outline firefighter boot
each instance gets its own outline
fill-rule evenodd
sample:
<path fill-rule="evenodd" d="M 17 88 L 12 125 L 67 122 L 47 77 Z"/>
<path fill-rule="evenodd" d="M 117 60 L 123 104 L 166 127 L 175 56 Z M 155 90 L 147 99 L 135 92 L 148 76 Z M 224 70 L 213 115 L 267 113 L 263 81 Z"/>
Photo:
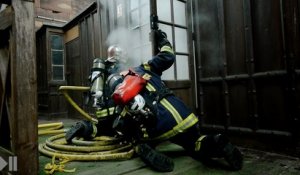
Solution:
<path fill-rule="evenodd" d="M 68 143 L 71 143 L 73 138 L 76 137 L 81 137 L 88 138 L 91 134 L 93 130 L 92 125 L 90 122 L 86 121 L 82 121 L 78 122 L 69 129 L 66 133 L 65 138 Z"/>
<path fill-rule="evenodd" d="M 217 143 L 219 150 L 218 148 L 218 152 L 220 152 L 221 156 L 224 157 L 224 158 L 230 166 L 232 170 L 239 170 L 242 168 L 243 162 L 243 156 L 239 149 L 235 146 L 229 142 L 228 138 L 221 134 L 219 134 L 214 136 L 215 142 Z"/>
<path fill-rule="evenodd" d="M 237 147 L 230 143 L 228 139 L 228 138 L 221 134 L 216 134 L 218 135 L 209 135 L 204 138 L 201 142 L 202 144 L 201 143 L 200 155 L 203 160 L 209 160 L 212 158 L 224 158 L 229 165 L 232 170 L 240 170 L 242 167 L 243 162 L 243 158 L 242 154 Z"/>
<path fill-rule="evenodd" d="M 136 152 L 144 162 L 144 163 L 152 168 L 157 171 L 162 172 L 169 172 L 173 171 L 174 167 L 174 163 L 172 159 L 163 154 L 156 151 L 148 145 L 146 144 L 141 144 L 137 146 L 136 147 Z"/>

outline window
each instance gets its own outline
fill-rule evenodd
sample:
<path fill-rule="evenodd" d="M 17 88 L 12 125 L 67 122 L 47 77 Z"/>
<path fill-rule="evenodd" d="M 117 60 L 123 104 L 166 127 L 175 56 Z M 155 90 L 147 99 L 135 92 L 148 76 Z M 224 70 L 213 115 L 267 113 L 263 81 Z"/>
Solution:
<path fill-rule="evenodd" d="M 50 36 L 51 50 L 51 60 L 52 76 L 52 80 L 57 81 L 63 81 L 65 80 L 64 71 L 64 56 L 63 37 L 60 35 L 55 34 L 51 34 Z"/>
<path fill-rule="evenodd" d="M 150 13 L 149 0 L 130 0 L 129 9 L 129 29 L 131 33 L 132 37 L 132 44 L 130 50 L 132 50 L 135 52 L 130 55 L 134 60 L 131 61 L 136 65 L 138 63 L 142 63 L 148 60 L 152 55 L 152 47 L 151 43 L 149 39 L 150 27 Z"/>
<path fill-rule="evenodd" d="M 164 72 L 162 78 L 164 80 L 190 80 L 189 69 L 189 56 L 187 23 L 186 18 L 186 1 L 178 0 L 162 0 L 157 3 L 157 13 L 160 22 L 159 27 L 167 33 L 169 41 L 173 43 L 175 54 L 176 52 L 176 60 L 174 65 L 169 69 Z"/>

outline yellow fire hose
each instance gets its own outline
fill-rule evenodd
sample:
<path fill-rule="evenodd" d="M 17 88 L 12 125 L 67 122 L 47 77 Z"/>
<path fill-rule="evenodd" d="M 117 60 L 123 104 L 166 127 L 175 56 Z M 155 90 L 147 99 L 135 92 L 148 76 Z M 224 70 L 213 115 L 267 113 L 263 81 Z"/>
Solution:
<path fill-rule="evenodd" d="M 129 159 L 133 156 L 134 152 L 133 145 L 126 143 L 122 143 L 122 140 L 110 137 L 105 136 L 97 137 L 90 141 L 81 140 L 75 137 L 72 141 L 72 145 L 67 143 L 65 139 L 65 133 L 60 134 L 49 137 L 44 143 L 39 144 L 39 152 L 46 156 L 52 157 L 52 162 L 45 165 L 45 172 L 48 174 L 52 174 L 56 171 L 65 172 L 73 172 L 77 169 L 69 170 L 64 169 L 66 163 L 70 161 L 90 161 L 113 160 L 124 160 Z M 56 164 L 54 159 L 58 159 L 61 161 Z"/>
<path fill-rule="evenodd" d="M 43 143 L 39 144 L 39 152 L 47 156 L 52 157 L 52 162 L 47 164 L 45 167 L 45 172 L 50 175 L 56 171 L 65 172 L 74 172 L 76 169 L 68 170 L 64 169 L 66 162 L 73 161 L 83 161 L 116 160 L 120 160 L 129 159 L 133 156 L 134 152 L 133 146 L 127 143 L 123 143 L 122 140 L 106 136 L 96 137 L 92 140 L 88 141 L 76 138 L 72 139 L 72 144 L 68 144 L 65 139 L 65 133 L 68 129 L 62 129 L 64 123 L 61 122 L 46 124 L 41 124 L 37 127 L 39 128 L 38 135 L 53 134 L 59 134 L 50 137 Z M 87 119 L 97 124 L 98 120 L 92 117 L 76 104 L 74 100 L 68 95 L 68 90 L 83 91 L 88 91 L 91 87 L 77 86 L 60 86 L 59 90 L 61 91 L 68 102 L 81 114 Z M 56 158 L 62 160 L 58 164 L 54 163 Z"/>
<path fill-rule="evenodd" d="M 63 123 L 61 122 L 56 122 L 56 123 L 40 124 L 38 126 L 38 135 L 54 134 L 58 134 L 66 132 L 66 129 L 60 129 L 63 127 Z"/>
<path fill-rule="evenodd" d="M 83 161 L 107 160 L 117 160 L 128 159 L 132 157 L 134 152 L 131 144 L 127 144 L 119 142 L 114 144 L 106 145 L 97 145 L 98 141 L 94 141 L 93 140 L 95 146 L 84 146 L 72 145 L 68 145 L 64 138 L 66 134 L 62 134 L 56 135 L 48 138 L 45 143 L 39 144 L 39 151 L 45 155 L 52 157 L 54 156 L 58 158 L 67 158 L 72 161 L 74 160 Z M 57 140 L 61 140 L 58 143 Z M 107 143 L 112 143 L 111 141 Z M 83 142 L 85 141 L 80 141 Z"/>
<path fill-rule="evenodd" d="M 91 121 L 97 124 L 98 122 L 98 120 L 92 117 L 76 104 L 74 101 L 69 95 L 67 91 L 69 90 L 82 91 L 87 91 L 91 88 L 90 87 L 80 86 L 60 86 L 59 89 L 63 94 L 64 96 L 67 100 L 79 113 L 83 115 L 83 117 L 84 117 L 90 121 Z"/>

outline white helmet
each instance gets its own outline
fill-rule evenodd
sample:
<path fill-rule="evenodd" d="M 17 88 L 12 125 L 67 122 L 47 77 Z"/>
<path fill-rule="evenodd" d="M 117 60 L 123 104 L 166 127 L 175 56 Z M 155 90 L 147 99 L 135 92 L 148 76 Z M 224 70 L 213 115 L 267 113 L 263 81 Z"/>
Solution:
<path fill-rule="evenodd" d="M 116 62 L 116 61 L 120 60 L 123 55 L 123 50 L 119 47 L 115 45 L 113 45 L 109 47 L 107 51 L 108 57 L 106 61 L 112 62 Z"/>
<path fill-rule="evenodd" d="M 139 94 L 135 96 L 131 104 L 130 109 L 131 111 L 135 112 L 139 111 L 144 108 L 145 104 L 145 101 L 143 97 Z"/>

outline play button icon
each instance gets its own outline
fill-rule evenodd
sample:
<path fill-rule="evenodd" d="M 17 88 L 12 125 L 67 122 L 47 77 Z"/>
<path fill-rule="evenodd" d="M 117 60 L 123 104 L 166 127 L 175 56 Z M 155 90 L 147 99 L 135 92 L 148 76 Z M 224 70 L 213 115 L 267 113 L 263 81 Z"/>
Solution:
<path fill-rule="evenodd" d="M 0 158 L 0 171 L 1 171 L 6 167 L 7 163 L 1 156 Z"/>

